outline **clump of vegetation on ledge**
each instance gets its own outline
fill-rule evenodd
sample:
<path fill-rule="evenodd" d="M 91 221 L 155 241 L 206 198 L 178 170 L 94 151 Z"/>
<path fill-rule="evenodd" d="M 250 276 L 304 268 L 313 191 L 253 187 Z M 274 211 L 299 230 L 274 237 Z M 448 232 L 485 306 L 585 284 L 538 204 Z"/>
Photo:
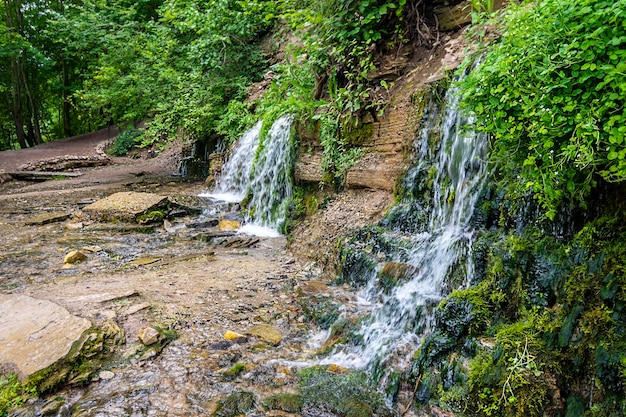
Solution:
<path fill-rule="evenodd" d="M 500 177 L 513 199 L 530 191 L 540 204 L 546 216 L 552 220 L 567 201 L 572 201 L 585 208 L 592 188 L 603 181 L 616 182 L 626 181 L 626 2 L 622 0 L 542 0 L 535 4 L 511 5 L 499 24 L 505 25 L 501 39 L 489 48 L 484 61 L 463 83 L 465 105 L 477 116 L 477 129 L 488 134 L 491 139 L 490 160 L 498 166 Z"/>

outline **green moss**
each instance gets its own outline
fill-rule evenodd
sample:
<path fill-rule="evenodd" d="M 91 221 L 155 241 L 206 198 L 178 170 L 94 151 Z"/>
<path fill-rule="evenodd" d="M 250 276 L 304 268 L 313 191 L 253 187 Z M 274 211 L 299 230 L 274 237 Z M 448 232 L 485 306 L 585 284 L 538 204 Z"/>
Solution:
<path fill-rule="evenodd" d="M 363 145 L 366 141 L 371 139 L 374 131 L 372 123 L 358 123 L 356 126 L 349 129 L 345 128 L 342 130 L 346 133 L 345 143 L 351 146 L 359 146 Z M 352 125 L 354 122 L 351 120 L 348 122 Z"/>
<path fill-rule="evenodd" d="M 336 374 L 328 373 L 326 367 L 319 366 L 302 370 L 300 374 L 300 390 L 303 402 L 303 408 L 324 409 L 339 415 L 355 417 L 381 415 L 385 415 L 390 411 L 386 408 L 383 396 L 378 392 L 368 376 L 364 373 L 355 371 L 345 374 Z"/>
<path fill-rule="evenodd" d="M 278 394 L 268 397 L 262 401 L 262 405 L 269 410 L 278 410 L 290 413 L 300 413 L 302 408 L 303 403 L 302 398 L 299 394 L 283 393 L 282 394 Z"/>
<path fill-rule="evenodd" d="M 231 381 L 237 378 L 245 369 L 245 364 L 241 363 L 237 363 L 234 365 L 226 371 L 222 373 L 222 380 L 225 381 Z"/>
<path fill-rule="evenodd" d="M 137 216 L 136 221 L 140 224 L 146 224 L 160 222 L 167 217 L 167 210 L 154 210 L 147 213 Z"/>
<path fill-rule="evenodd" d="M 253 408 L 255 404 L 255 398 L 253 393 L 244 391 L 236 391 L 218 401 L 217 410 L 211 415 L 215 417 L 233 417 L 244 414 Z"/>

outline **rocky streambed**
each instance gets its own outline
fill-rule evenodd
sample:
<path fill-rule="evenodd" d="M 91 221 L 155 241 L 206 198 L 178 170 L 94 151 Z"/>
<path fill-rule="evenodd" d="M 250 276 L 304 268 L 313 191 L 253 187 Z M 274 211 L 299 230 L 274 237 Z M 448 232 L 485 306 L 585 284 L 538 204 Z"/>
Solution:
<path fill-rule="evenodd" d="M 298 369 L 312 363 L 309 342 L 312 317 L 302 310 L 302 298 L 328 296 L 332 290 L 317 279 L 319 272 L 313 264 L 301 265 L 285 250 L 285 238 L 261 238 L 238 234 L 231 230 L 237 223 L 236 213 L 222 214 L 233 207 L 215 207 L 194 197 L 203 186 L 185 183 L 167 174 L 125 171 L 102 180 L 113 167 L 100 167 L 80 180 L 61 180 L 35 185 L 13 181 L 0 190 L 0 288 L 2 300 L 0 365 L 3 375 L 14 374 L 22 381 L 35 381 L 39 393 L 11 411 L 12 415 L 107 416 L 120 415 L 145 416 L 230 415 L 302 415 L 301 404 L 290 395 L 298 389 Z M 120 199 L 112 206 L 101 203 L 114 194 Z"/>

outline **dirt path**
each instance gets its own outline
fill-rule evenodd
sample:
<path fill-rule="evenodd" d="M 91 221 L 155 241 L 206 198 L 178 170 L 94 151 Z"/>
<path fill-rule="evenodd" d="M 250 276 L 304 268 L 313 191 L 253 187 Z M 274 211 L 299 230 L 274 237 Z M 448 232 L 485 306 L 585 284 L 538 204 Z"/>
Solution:
<path fill-rule="evenodd" d="M 97 156 L 96 150 L 97 146 L 114 137 L 117 133 L 117 129 L 110 127 L 95 132 L 54 141 L 30 148 L 17 150 L 4 151 L 0 152 L 0 171 L 13 171 L 23 164 L 67 155 L 86 156 Z"/>

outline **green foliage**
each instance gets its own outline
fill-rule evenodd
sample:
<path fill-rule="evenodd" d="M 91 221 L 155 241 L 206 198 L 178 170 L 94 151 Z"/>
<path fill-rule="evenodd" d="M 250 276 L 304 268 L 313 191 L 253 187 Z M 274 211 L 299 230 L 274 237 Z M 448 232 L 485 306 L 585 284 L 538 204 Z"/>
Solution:
<path fill-rule="evenodd" d="M 142 136 L 142 131 L 138 129 L 134 128 L 129 128 L 117 136 L 112 146 L 108 151 L 109 154 L 116 156 L 121 156 L 125 155 L 139 144 Z"/>
<path fill-rule="evenodd" d="M 491 160 L 498 164 L 503 181 L 509 185 L 509 193 L 519 196 L 531 191 L 539 202 L 548 218 L 553 219 L 563 201 L 574 200 L 584 207 L 586 197 L 599 180 L 618 182 L 626 179 L 626 110 L 624 106 L 626 94 L 626 50 L 623 46 L 626 39 L 626 1 L 586 0 L 573 2 L 568 0 L 542 0 L 535 6 L 510 6 L 503 23 L 505 30 L 499 42 L 489 49 L 484 62 L 463 82 L 465 104 L 477 115 L 477 128 L 491 136 Z"/>
<path fill-rule="evenodd" d="M 20 383 L 16 376 L 11 374 L 6 376 L 0 376 L 0 417 L 7 416 L 10 409 L 19 406 L 27 399 L 37 395 L 36 389 L 32 386 L 28 384 L 24 384 Z"/>

